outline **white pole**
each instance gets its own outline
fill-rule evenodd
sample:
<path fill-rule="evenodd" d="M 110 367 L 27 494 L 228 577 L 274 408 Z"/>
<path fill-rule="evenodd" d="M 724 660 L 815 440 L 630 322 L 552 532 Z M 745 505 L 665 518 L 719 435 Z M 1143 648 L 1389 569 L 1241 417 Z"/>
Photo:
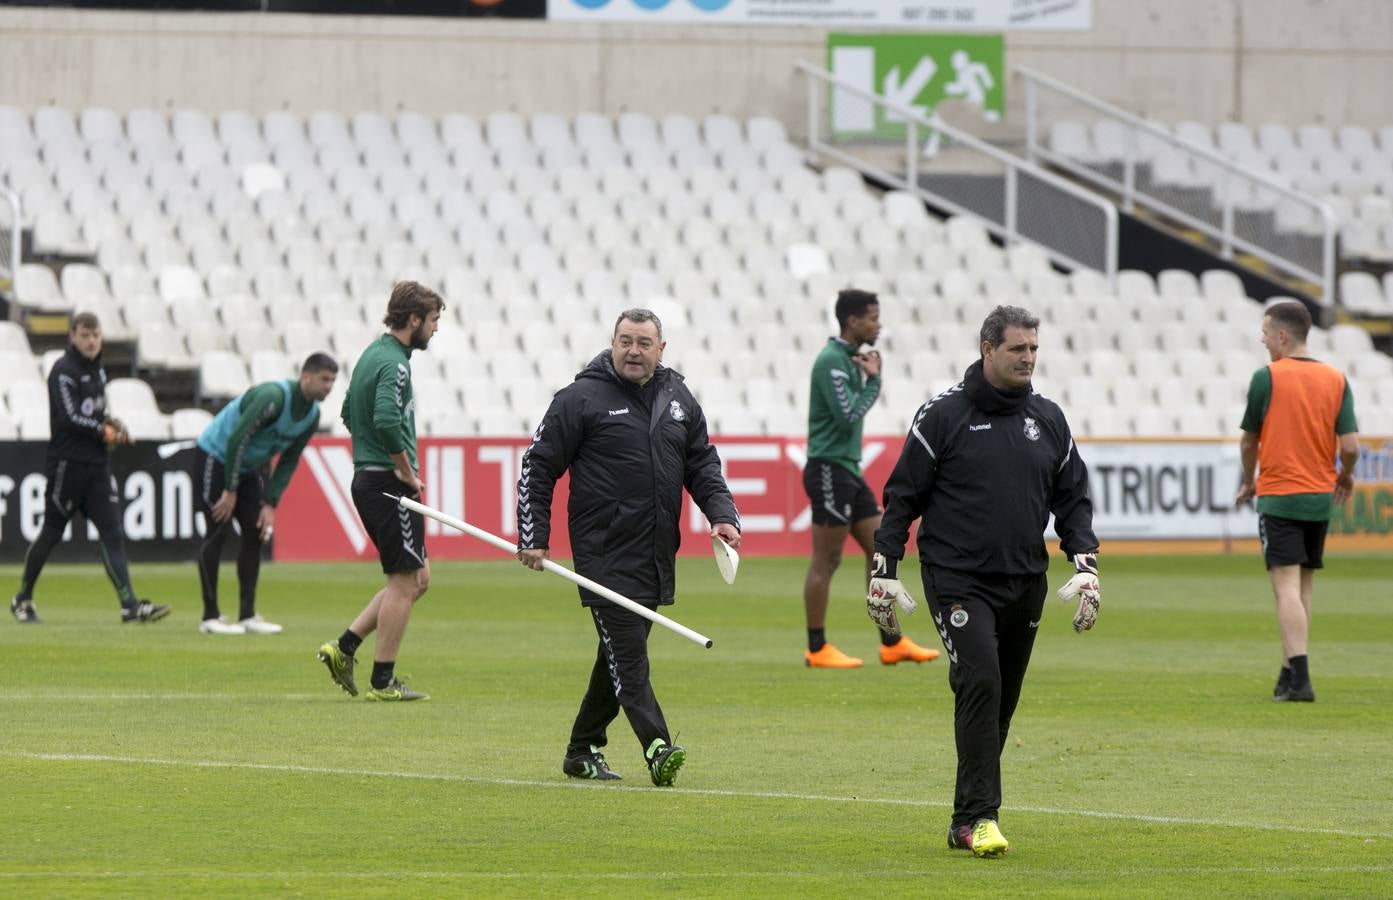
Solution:
<path fill-rule="evenodd" d="M 568 569 L 548 559 L 543 559 L 544 569 L 591 591 L 608 600 L 709 649 L 713 644 L 711 639 L 624 596 Z M 415 511 L 492 545 L 511 555 L 516 555 L 518 548 L 504 539 L 468 523 L 408 498 L 385 494 L 405 508 Z"/>

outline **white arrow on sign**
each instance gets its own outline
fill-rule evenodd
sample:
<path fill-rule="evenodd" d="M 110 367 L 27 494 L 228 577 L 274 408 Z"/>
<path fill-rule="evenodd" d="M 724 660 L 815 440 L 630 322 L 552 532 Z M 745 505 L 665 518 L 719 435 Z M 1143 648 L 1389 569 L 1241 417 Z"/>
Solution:
<path fill-rule="evenodd" d="M 930 56 L 922 56 L 903 84 L 900 79 L 900 66 L 894 66 L 886 74 L 883 84 L 883 94 L 888 100 L 926 114 L 929 107 L 914 102 L 927 85 L 936 72 L 936 65 Z M 906 118 L 892 110 L 886 108 L 885 117 L 887 121 L 903 122 Z"/>

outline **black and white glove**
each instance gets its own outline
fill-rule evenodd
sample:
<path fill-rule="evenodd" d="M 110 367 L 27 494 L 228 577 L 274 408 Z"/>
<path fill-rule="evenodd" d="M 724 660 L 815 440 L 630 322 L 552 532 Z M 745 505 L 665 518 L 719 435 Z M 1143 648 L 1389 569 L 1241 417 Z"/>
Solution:
<path fill-rule="evenodd" d="M 917 602 L 907 593 L 897 575 L 898 560 L 876 552 L 873 557 L 873 570 L 867 597 L 867 610 L 870 617 L 881 629 L 892 634 L 900 634 L 900 629 L 896 605 L 908 616 L 917 610 Z"/>
<path fill-rule="evenodd" d="M 1074 630 L 1080 633 L 1090 630 L 1095 624 L 1101 600 L 1101 592 L 1095 553 L 1083 553 L 1074 555 L 1073 560 L 1077 573 L 1057 591 L 1057 595 L 1062 601 L 1069 602 L 1077 598 L 1078 604 L 1073 621 Z"/>

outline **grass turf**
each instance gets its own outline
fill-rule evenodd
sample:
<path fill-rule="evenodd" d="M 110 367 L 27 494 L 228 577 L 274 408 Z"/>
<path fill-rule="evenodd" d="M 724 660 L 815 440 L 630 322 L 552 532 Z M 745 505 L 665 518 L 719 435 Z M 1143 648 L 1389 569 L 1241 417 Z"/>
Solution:
<path fill-rule="evenodd" d="M 192 565 L 136 566 L 138 592 L 176 607 L 169 620 L 149 626 L 120 626 L 114 597 L 99 566 L 52 566 L 39 585 L 40 627 L 0 620 L 0 896 L 571 895 L 903 895 L 945 892 L 1043 896 L 1387 896 L 1393 883 L 1393 652 L 1393 559 L 1341 555 L 1318 578 L 1311 657 L 1317 704 L 1272 704 L 1279 642 L 1262 565 L 1254 558 L 1107 558 L 1103 564 L 1104 606 L 1095 632 L 1075 636 L 1064 605 L 1050 601 L 1003 763 L 1005 792 L 1001 824 L 1013 847 L 1004 860 L 979 860 L 944 847 L 955 770 L 947 665 L 880 667 L 851 561 L 837 577 L 829 637 L 871 664 L 858 671 L 806 670 L 802 664 L 801 560 L 744 560 L 736 587 L 725 587 L 709 560 L 682 561 L 675 617 L 716 640 L 709 652 L 657 628 L 651 641 L 655 689 L 689 758 L 675 789 L 652 788 L 625 720 L 612 726 L 607 756 L 626 781 L 602 786 L 562 777 L 560 759 L 595 651 L 594 632 L 568 584 L 509 563 L 441 564 L 409 630 L 397 669 L 434 696 L 428 704 L 369 704 L 340 693 L 314 655 L 319 642 L 337 635 L 382 581 L 373 565 L 273 565 L 263 569 L 260 610 L 287 627 L 282 636 L 210 637 L 198 633 L 197 577 Z M 937 646 L 924 614 L 906 623 L 910 636 Z M 224 609 L 236 610 L 232 565 L 224 566 Z"/>

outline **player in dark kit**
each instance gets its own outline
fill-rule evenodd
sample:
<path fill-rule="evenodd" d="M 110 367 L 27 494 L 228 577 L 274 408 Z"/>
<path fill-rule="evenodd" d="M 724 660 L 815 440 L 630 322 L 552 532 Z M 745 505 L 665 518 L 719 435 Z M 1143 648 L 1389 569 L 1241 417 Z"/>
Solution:
<path fill-rule="evenodd" d="M 596 356 L 551 402 L 523 459 L 518 485 L 519 561 L 539 571 L 550 554 L 550 514 L 556 481 L 569 470 L 568 529 L 576 571 L 652 609 L 675 602 L 675 572 L 684 489 L 711 524 L 711 535 L 739 549 L 739 515 L 723 475 L 719 456 L 709 439 L 703 410 L 680 374 L 659 364 L 665 347 L 660 319 L 648 309 L 629 309 L 617 318 L 610 348 Z M 590 610 L 599 640 L 595 660 L 562 763 L 562 772 L 571 777 L 607 781 L 620 779 L 604 758 L 608 727 L 623 710 L 640 744 L 653 784 L 670 787 L 686 758 L 686 749 L 674 743 L 651 683 L 648 644 L 652 621 L 606 601 L 582 587 L 580 602 Z"/>
<path fill-rule="evenodd" d="M 171 608 L 136 598 L 131 586 L 121 526 L 117 484 L 109 466 L 108 447 L 116 443 L 129 443 L 130 437 L 121 423 L 107 414 L 105 388 L 107 377 L 100 358 L 103 335 L 96 315 L 83 312 L 73 318 L 66 353 L 55 362 L 48 379 L 51 435 L 47 448 L 45 470 L 47 481 L 42 531 L 27 551 L 21 585 L 10 606 L 17 622 L 37 625 L 40 621 L 33 599 L 33 590 L 50 553 L 59 542 L 74 513 L 80 512 L 95 526 L 99 534 L 101 556 L 122 607 L 122 623 L 146 623 L 164 618 Z"/>
<path fill-rule="evenodd" d="M 1052 513 L 1063 550 L 1076 566 L 1076 575 L 1058 592 L 1062 600 L 1080 600 L 1073 624 L 1076 632 L 1092 629 L 1100 599 L 1087 470 L 1074 445 L 1066 419 L 1058 405 L 1034 392 L 1030 384 L 1036 359 L 1038 319 L 1018 307 L 997 306 L 983 323 L 980 334 L 981 359 L 968 368 L 963 381 L 928 402 L 918 412 L 884 492 L 885 514 L 875 536 L 875 571 L 866 600 L 871 618 L 888 631 L 900 630 L 895 606 L 910 614 L 916 607 L 896 573 L 913 519 L 923 516 L 917 536 L 923 586 L 950 663 L 949 681 L 955 695 L 955 734 L 958 760 L 956 794 L 947 845 L 985 857 L 1002 855 L 1009 847 L 997 823 L 1001 797 L 1000 757 L 1020 692 L 1043 609 L 1049 558 L 1042 535 Z"/>

